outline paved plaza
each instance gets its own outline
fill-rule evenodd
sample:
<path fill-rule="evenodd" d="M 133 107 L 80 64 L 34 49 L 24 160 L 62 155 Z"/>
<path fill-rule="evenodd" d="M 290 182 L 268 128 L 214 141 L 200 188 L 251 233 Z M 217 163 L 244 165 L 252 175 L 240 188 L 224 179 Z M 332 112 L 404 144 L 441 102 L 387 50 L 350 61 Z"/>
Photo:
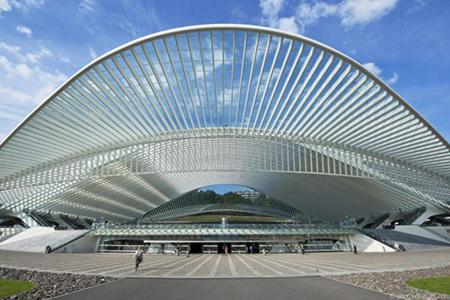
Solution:
<path fill-rule="evenodd" d="M 132 254 L 44 254 L 0 251 L 0 266 L 52 272 L 63 272 L 121 277 L 170 278 L 226 278 L 291 277 L 320 276 L 327 275 L 366 272 L 394 271 L 411 270 L 450 265 L 450 248 L 434 250 L 405 252 L 399 253 L 365 253 L 356 255 L 349 253 L 316 253 L 303 255 L 291 254 L 274 254 L 268 255 L 256 254 L 252 255 L 246 254 L 206 254 L 190 255 L 192 257 L 168 255 L 146 255 L 143 263 L 138 272 L 134 271 L 133 259 Z"/>
<path fill-rule="evenodd" d="M 290 299 L 315 299 L 319 300 L 326 299 L 342 300 L 347 299 L 386 300 L 391 298 L 387 295 L 321 277 L 303 277 L 301 278 L 287 278 L 253 279 L 246 278 L 236 279 L 214 279 L 210 280 L 190 279 L 123 279 L 98 287 L 81 291 L 55 298 L 60 300 L 83 299 L 89 300 L 108 299 L 112 300 L 119 299 L 210 299 L 220 300 L 225 299 Z"/>

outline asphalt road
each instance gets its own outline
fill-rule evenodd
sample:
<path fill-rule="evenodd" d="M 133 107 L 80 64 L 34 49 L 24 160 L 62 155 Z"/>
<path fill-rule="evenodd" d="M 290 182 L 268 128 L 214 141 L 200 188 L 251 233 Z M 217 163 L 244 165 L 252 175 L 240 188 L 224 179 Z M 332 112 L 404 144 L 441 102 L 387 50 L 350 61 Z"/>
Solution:
<path fill-rule="evenodd" d="M 60 300 L 81 299 L 91 300 L 108 299 L 124 299 L 128 300 L 139 299 L 209 299 L 213 300 L 248 299 L 287 299 L 291 300 L 302 299 L 312 299 L 316 300 L 327 299 L 337 300 L 342 299 L 391 299 L 386 295 L 321 277 L 302 277 L 300 278 L 274 278 L 246 279 L 242 278 L 230 279 L 146 279 L 142 278 L 134 279 L 124 279 L 102 286 L 81 291 L 55 298 Z"/>

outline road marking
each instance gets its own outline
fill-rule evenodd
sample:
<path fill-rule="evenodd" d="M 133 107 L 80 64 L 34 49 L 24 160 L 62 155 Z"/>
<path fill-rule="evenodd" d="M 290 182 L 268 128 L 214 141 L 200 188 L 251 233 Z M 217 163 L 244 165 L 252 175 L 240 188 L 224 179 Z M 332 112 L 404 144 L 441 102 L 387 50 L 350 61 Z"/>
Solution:
<path fill-rule="evenodd" d="M 228 263 L 232 276 L 239 276 L 237 272 L 234 264 L 232 260 L 231 255 L 229 255 L 227 257 L 228 259 Z"/>
<path fill-rule="evenodd" d="M 221 259 L 221 255 L 218 255 L 217 259 L 213 267 L 208 275 L 208 277 L 213 277 L 216 273 Z"/>
<path fill-rule="evenodd" d="M 267 265 L 260 262 L 253 258 L 251 254 L 247 255 L 247 258 L 257 264 L 263 267 L 264 268 L 269 270 L 274 273 L 278 275 L 283 275 L 283 272 L 281 272 Z M 268 274 L 266 275 L 270 275 L 272 274 Z"/>
<path fill-rule="evenodd" d="M 177 268 L 173 269 L 168 272 L 162 275 L 164 276 L 168 276 L 184 268 L 185 267 L 198 261 L 202 258 L 204 257 L 200 256 L 194 259 L 192 257 L 191 259 L 187 258 L 188 261 L 184 264 L 180 266 Z"/>
<path fill-rule="evenodd" d="M 205 260 L 196 267 L 186 274 L 186 276 L 191 276 L 207 263 L 213 256 L 214 255 L 209 255 Z"/>
<path fill-rule="evenodd" d="M 307 274 L 307 272 L 301 271 L 301 270 L 290 267 L 278 262 L 272 261 L 261 256 L 257 256 L 261 259 L 267 262 L 281 267 L 292 271 L 296 273 L 305 274 Z"/>
<path fill-rule="evenodd" d="M 255 269 L 242 259 L 240 255 L 235 256 L 244 264 L 246 268 L 250 270 L 255 276 L 261 276 L 261 273 Z"/>

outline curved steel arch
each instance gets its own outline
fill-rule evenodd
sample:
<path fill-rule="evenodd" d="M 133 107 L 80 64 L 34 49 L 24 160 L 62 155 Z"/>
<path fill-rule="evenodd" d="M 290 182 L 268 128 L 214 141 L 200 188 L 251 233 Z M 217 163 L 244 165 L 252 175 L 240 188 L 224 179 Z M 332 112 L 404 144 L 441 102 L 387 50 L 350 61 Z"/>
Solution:
<path fill-rule="evenodd" d="M 100 214 L 109 213 L 111 218 L 128 211 L 131 218 L 178 195 L 176 179 L 169 179 L 173 175 L 183 176 L 187 172 L 202 172 L 214 177 L 217 172 L 239 172 L 247 176 L 258 177 L 260 173 L 282 174 L 296 178 L 301 174 L 310 176 L 327 175 L 337 182 L 363 179 L 370 181 L 366 197 L 386 204 L 386 209 L 410 208 L 414 202 L 447 211 L 450 188 L 450 147 L 447 141 L 393 90 L 355 61 L 334 49 L 304 37 L 267 28 L 247 25 L 220 24 L 187 27 L 156 33 L 125 44 L 95 60 L 75 74 L 27 117 L 7 138 L 0 147 L 0 200 L 6 207 L 18 211 L 24 208 L 41 210 L 57 208 L 67 214 L 76 210 L 85 215 L 90 208 L 96 208 Z M 127 184 L 119 185 L 116 177 L 131 176 Z M 216 154 L 203 161 L 198 156 L 211 154 L 213 147 Z M 164 178 L 160 183 L 150 179 L 154 174 Z M 199 187 L 194 180 L 188 185 L 191 189 Z M 398 200 L 397 206 L 388 204 L 393 198 Z M 106 198 L 99 190 L 109 191 Z"/>

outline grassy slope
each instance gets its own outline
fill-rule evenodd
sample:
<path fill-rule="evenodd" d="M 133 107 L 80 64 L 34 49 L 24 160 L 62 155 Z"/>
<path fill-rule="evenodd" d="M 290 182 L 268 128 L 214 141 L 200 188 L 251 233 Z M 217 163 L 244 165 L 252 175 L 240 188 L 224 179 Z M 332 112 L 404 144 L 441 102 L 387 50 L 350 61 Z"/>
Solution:
<path fill-rule="evenodd" d="M 445 294 L 449 294 L 450 296 L 450 276 L 445 276 L 445 277 L 423 278 L 418 278 L 412 279 L 407 282 L 410 286 L 421 289 L 433 292 Z"/>
<path fill-rule="evenodd" d="M 0 279 L 0 297 L 3 297 L 18 294 L 18 293 L 30 290 L 36 286 L 32 283 L 27 281 L 15 280 Z"/>

